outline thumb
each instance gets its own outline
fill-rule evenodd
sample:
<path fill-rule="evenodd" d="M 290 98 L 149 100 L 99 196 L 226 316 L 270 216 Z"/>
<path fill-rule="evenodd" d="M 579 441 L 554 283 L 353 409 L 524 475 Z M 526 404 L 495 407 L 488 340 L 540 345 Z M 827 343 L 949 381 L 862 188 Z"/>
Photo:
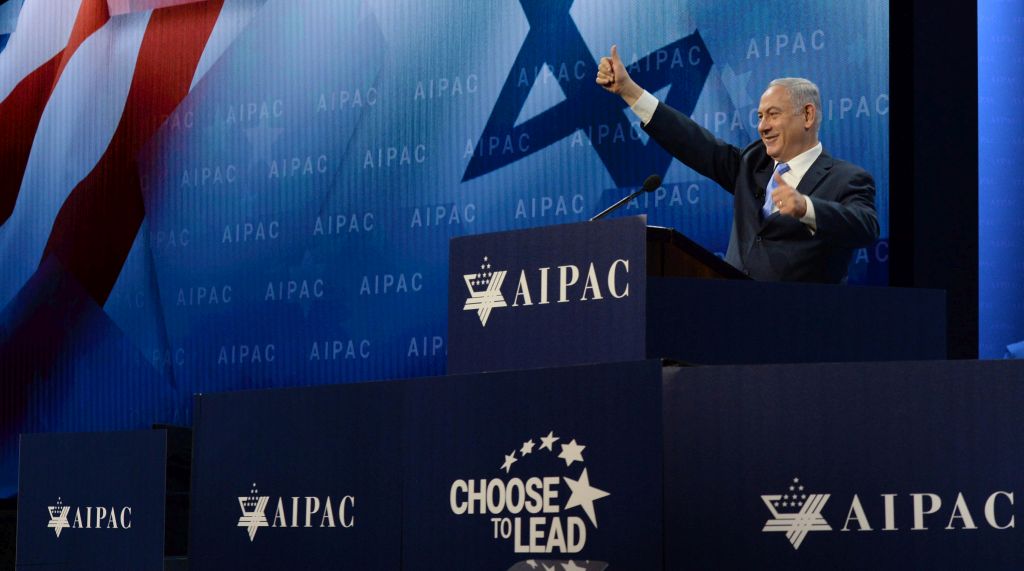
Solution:
<path fill-rule="evenodd" d="M 781 175 L 781 174 L 777 171 L 773 173 L 773 177 L 776 182 L 779 186 L 783 186 L 787 184 L 782 180 Z"/>
<path fill-rule="evenodd" d="M 611 57 L 613 65 L 618 64 L 616 65 L 621 65 L 621 60 L 617 49 L 617 45 L 613 44 L 611 47 Z"/>

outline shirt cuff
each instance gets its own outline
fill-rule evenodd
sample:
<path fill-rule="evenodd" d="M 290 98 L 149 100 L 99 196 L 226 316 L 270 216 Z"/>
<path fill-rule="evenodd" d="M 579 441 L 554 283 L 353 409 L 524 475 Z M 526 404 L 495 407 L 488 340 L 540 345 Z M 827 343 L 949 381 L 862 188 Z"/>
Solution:
<path fill-rule="evenodd" d="M 650 122 L 659 103 L 658 99 L 645 90 L 631 107 L 632 111 L 638 116 L 643 126 Z"/>
<path fill-rule="evenodd" d="M 808 226 L 812 234 L 816 233 L 817 229 L 816 222 L 816 217 L 813 202 L 810 197 L 805 196 L 806 212 L 804 216 L 800 218 L 801 222 Z"/>

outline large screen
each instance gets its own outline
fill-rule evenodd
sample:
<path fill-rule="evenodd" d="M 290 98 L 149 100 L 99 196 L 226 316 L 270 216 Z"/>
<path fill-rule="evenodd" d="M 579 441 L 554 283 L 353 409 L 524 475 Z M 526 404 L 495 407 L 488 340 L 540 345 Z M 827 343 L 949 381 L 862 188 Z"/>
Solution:
<path fill-rule="evenodd" d="M 886 285 L 889 217 L 889 2 L 824 3 L 785 0 L 697 2 L 374 0 L 233 0 L 196 2 L 156 9 L 111 15 L 103 0 L 9 0 L 0 3 L 0 35 L 12 23 L 9 41 L 0 38 L 0 167 L 0 497 L 14 492 L 18 433 L 37 431 L 115 429 L 191 421 L 191 395 L 197 392 L 318 384 L 442 374 L 445 370 L 447 245 L 454 236 L 586 220 L 658 173 L 664 185 L 625 208 L 623 214 L 646 214 L 651 224 L 674 227 L 721 256 L 726 251 L 732 216 L 732 195 L 656 148 L 624 102 L 595 85 L 596 64 L 615 42 L 637 82 L 726 141 L 742 147 L 757 139 L 757 100 L 771 79 L 788 75 L 809 77 L 822 88 L 822 141 L 827 152 L 865 167 L 875 176 L 882 240 L 856 253 L 850 272 L 851 283 Z"/>

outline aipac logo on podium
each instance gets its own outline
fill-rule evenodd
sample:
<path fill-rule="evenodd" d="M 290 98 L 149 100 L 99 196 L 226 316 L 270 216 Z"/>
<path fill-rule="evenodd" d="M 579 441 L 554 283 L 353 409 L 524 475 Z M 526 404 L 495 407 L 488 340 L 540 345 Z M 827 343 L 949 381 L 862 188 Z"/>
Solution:
<path fill-rule="evenodd" d="M 62 500 L 59 496 L 56 505 L 48 506 L 48 513 L 50 518 L 47 527 L 53 529 L 58 539 L 63 529 L 69 528 L 68 514 L 70 510 L 70 506 L 64 506 Z"/>
<path fill-rule="evenodd" d="M 788 491 L 781 494 L 761 495 L 762 500 L 772 514 L 772 518 L 767 521 L 761 531 L 765 532 L 784 532 L 795 550 L 799 548 L 809 531 L 832 531 L 831 527 L 821 513 L 831 494 L 807 494 L 798 478 L 793 478 L 792 482 L 788 487 Z"/>
<path fill-rule="evenodd" d="M 468 311 L 476 311 L 483 327 L 485 326 L 493 309 L 507 306 L 506 302 L 500 289 L 508 272 L 504 270 L 493 271 L 487 256 L 484 256 L 479 272 L 462 275 L 471 296 L 466 300 L 463 310 Z"/>
<path fill-rule="evenodd" d="M 239 519 L 237 526 L 246 528 L 251 542 L 254 541 L 254 536 L 260 527 L 268 527 L 269 523 L 266 517 L 265 512 L 269 500 L 269 496 L 257 496 L 258 490 L 254 481 L 249 495 L 238 497 L 239 504 L 242 511 L 242 515 Z"/>
<path fill-rule="evenodd" d="M 54 531 L 58 540 L 65 529 L 114 530 L 122 531 L 131 529 L 133 524 L 133 507 L 125 505 L 118 507 L 112 504 L 78 506 L 66 505 L 60 495 L 55 505 L 46 506 L 49 519 L 46 526 Z"/>

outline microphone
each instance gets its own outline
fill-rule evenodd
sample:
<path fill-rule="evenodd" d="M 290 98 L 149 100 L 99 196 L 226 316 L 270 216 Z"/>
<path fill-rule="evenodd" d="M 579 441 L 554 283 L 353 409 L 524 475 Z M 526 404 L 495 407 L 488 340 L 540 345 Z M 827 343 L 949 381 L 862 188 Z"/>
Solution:
<path fill-rule="evenodd" d="M 621 199 L 614 204 L 598 214 L 592 217 L 589 221 L 594 221 L 602 218 L 624 205 L 641 194 L 652 191 L 661 186 L 662 180 L 660 176 L 652 173 L 644 182 L 642 187 L 638 190 Z"/>

